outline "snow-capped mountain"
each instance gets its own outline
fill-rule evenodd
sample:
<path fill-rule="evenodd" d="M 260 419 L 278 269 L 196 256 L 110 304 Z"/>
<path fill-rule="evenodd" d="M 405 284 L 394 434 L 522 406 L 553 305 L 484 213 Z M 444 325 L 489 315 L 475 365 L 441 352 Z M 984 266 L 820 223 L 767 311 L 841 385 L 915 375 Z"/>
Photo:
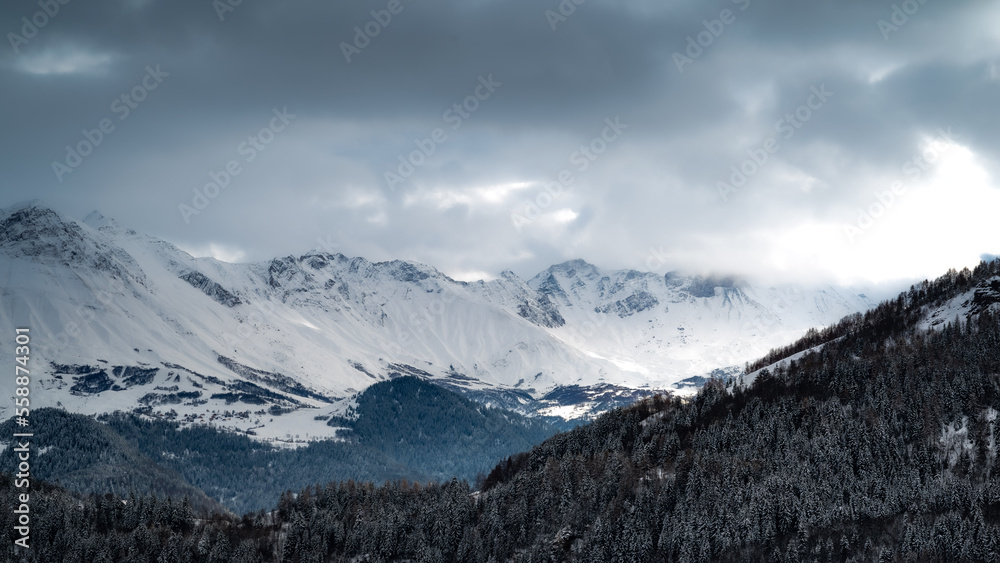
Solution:
<path fill-rule="evenodd" d="M 710 278 L 669 273 L 665 276 L 634 271 L 604 272 L 580 259 L 548 268 L 529 281 L 529 286 L 555 303 L 566 323 L 549 331 L 592 357 L 605 359 L 625 371 L 634 371 L 651 378 L 671 374 L 670 385 L 690 377 L 694 383 L 715 370 L 731 373 L 772 348 L 796 340 L 808 328 L 829 324 L 853 312 L 866 310 L 872 305 L 866 297 L 829 286 L 806 290 L 795 285 L 761 286 L 733 277 Z"/>
<path fill-rule="evenodd" d="M 345 411 L 352 396 L 373 383 L 405 373 L 427 378 L 480 399 L 529 412 L 570 417 L 601 409 L 651 390 L 690 390 L 704 375 L 728 373 L 774 346 L 793 340 L 811 326 L 827 324 L 870 305 L 864 297 L 836 288 L 761 287 L 745 281 L 603 270 L 579 260 L 553 266 L 526 282 L 509 271 L 488 282 L 458 282 L 422 263 L 398 261 L 376 263 L 318 251 L 259 263 L 235 264 L 193 257 L 170 244 L 121 226 L 95 212 L 81 221 L 71 220 L 35 201 L 0 210 L 0 325 L 31 329 L 32 407 L 56 406 L 87 413 L 135 409 L 188 421 L 208 421 L 274 438 L 293 433 L 312 438 L 334 434 L 321 417 Z M 13 365 L 12 347 L 0 351 L 0 363 Z M 2 378 L 2 386 L 13 394 L 13 378 Z M 2 405 L 0 419 L 13 415 L 11 405 Z"/>

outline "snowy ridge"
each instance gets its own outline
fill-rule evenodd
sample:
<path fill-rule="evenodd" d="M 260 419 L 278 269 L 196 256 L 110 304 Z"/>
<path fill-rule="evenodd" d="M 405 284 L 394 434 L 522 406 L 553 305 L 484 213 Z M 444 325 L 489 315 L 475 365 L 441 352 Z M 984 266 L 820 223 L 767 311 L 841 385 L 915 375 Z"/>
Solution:
<path fill-rule="evenodd" d="M 829 323 L 869 305 L 864 298 L 833 288 L 759 287 L 740 280 L 698 278 L 627 271 L 607 272 L 580 260 L 554 266 L 525 282 L 509 271 L 491 282 L 457 282 L 431 267 L 408 261 L 376 262 L 319 252 L 238 265 L 193 257 L 170 244 L 123 227 L 95 212 L 82 221 L 70 220 L 34 201 L 0 211 L 0 320 L 6 326 L 31 327 L 34 407 L 57 406 L 84 413 L 139 409 L 148 414 L 217 424 L 273 439 L 332 437 L 334 430 L 317 418 L 343 412 L 353 396 L 375 382 L 406 373 L 430 379 L 484 401 L 527 412 L 559 416 L 589 415 L 633 399 L 642 390 L 694 390 L 702 375 L 739 365 L 801 335 L 809 327 Z M 10 350 L 2 350 L 0 361 L 10 362 Z M 0 417 L 11 416 L 10 407 L 1 406 Z"/>

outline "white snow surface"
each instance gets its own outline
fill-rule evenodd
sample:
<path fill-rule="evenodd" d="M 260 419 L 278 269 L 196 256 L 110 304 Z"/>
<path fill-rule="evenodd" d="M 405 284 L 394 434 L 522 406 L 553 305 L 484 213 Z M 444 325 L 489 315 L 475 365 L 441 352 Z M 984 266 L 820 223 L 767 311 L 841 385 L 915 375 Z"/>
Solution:
<path fill-rule="evenodd" d="M 536 400 L 561 386 L 610 384 L 635 389 L 670 389 L 680 381 L 755 359 L 771 348 L 791 342 L 811 327 L 826 325 L 871 305 L 866 298 L 835 287 L 762 286 L 735 279 L 710 279 L 629 271 L 605 271 L 579 260 L 553 266 L 526 282 L 509 271 L 491 282 L 457 282 L 427 265 L 402 261 L 380 262 L 318 252 L 257 263 L 234 264 L 191 256 L 171 244 L 123 227 L 95 212 L 80 222 L 66 217 L 35 201 L 0 210 L 0 323 L 9 332 L 8 345 L 0 347 L 0 362 L 13 375 L 14 327 L 30 328 L 31 407 L 57 406 L 89 414 L 151 406 L 153 412 L 190 423 L 203 422 L 254 433 L 261 439 L 282 440 L 299 433 L 301 440 L 333 436 L 333 429 L 314 417 L 342 414 L 355 393 L 400 373 L 415 373 L 470 390 L 525 392 Z M 90 366 L 89 372 L 103 371 L 113 388 L 90 393 L 79 375 L 60 366 Z M 259 404 L 210 397 L 215 394 L 241 395 L 249 382 L 279 398 Z M 149 381 L 131 381 L 116 366 L 156 370 Z M 570 405 L 550 405 L 546 413 L 571 415 L 582 410 Z M 238 373 L 220 362 L 220 356 L 257 371 Z M 3 377 L 0 389 L 13 397 L 14 377 Z M 0 406 L 0 418 L 13 416 L 12 401 Z M 266 413 L 274 404 L 292 412 Z"/>

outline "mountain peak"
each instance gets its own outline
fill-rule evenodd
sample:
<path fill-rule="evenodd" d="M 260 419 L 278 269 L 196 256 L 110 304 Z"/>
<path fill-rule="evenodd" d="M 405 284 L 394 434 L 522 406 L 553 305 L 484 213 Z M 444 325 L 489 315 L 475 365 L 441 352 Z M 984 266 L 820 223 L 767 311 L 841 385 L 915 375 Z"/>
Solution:
<path fill-rule="evenodd" d="M 441 275 L 437 270 L 430 266 L 416 262 L 407 260 L 394 260 L 377 264 L 377 266 L 383 267 L 388 274 L 398 281 L 412 283 L 417 282 L 434 277 L 441 277 Z"/>
<path fill-rule="evenodd" d="M 0 245 L 19 244 L 25 244 L 31 247 L 50 245 L 56 239 L 64 241 L 75 240 L 81 238 L 81 230 L 78 224 L 64 217 L 38 200 L 31 200 L 18 203 L 4 209 L 4 217 L 0 222 Z"/>
<path fill-rule="evenodd" d="M 513 271 L 509 269 L 504 269 L 500 274 L 500 278 L 507 280 L 514 281 L 519 283 L 523 283 L 523 280 L 518 276 Z"/>
<path fill-rule="evenodd" d="M 5 215 L 18 211 L 26 209 L 50 209 L 41 199 L 34 198 L 34 199 L 23 200 L 15 203 L 3 209 Z"/>
<path fill-rule="evenodd" d="M 602 273 L 598 267 L 582 259 L 573 259 L 550 267 L 548 271 L 557 271 L 562 273 L 568 277 L 572 277 L 580 275 L 589 276 L 598 276 Z"/>
<path fill-rule="evenodd" d="M 675 270 L 668 272 L 664 275 L 664 280 L 667 286 L 681 289 L 695 297 L 707 298 L 714 296 L 714 290 L 718 287 L 729 289 L 744 287 L 748 285 L 747 281 L 735 275 L 718 275 L 714 274 L 700 275 L 688 275 Z"/>
<path fill-rule="evenodd" d="M 5 222 L 12 220 L 19 222 L 36 222 L 40 220 L 47 222 L 57 222 L 61 223 L 70 221 L 59 213 L 55 211 L 39 199 L 32 199 L 18 202 L 3 209 L 0 215 L 5 218 Z"/>
<path fill-rule="evenodd" d="M 96 230 L 107 232 L 117 233 L 122 230 L 121 226 L 114 219 L 106 217 L 98 211 L 94 210 L 85 217 L 82 222 L 86 225 Z"/>
<path fill-rule="evenodd" d="M 576 258 L 562 262 L 553 266 L 554 268 L 565 269 L 588 268 L 596 268 L 596 266 L 590 263 L 585 260 L 580 258 Z"/>

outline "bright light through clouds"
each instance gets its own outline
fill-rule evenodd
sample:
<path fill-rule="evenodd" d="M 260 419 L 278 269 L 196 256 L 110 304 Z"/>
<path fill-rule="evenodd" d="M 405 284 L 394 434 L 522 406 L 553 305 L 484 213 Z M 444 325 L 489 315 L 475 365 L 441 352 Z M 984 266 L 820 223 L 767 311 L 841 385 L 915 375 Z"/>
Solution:
<path fill-rule="evenodd" d="M 88 74 L 105 72 L 113 59 L 109 54 L 90 53 L 83 50 L 77 50 L 69 48 L 55 50 L 48 50 L 35 54 L 26 54 L 17 59 L 17 67 L 27 73 L 38 75 Z"/>
<path fill-rule="evenodd" d="M 197 247 L 188 247 L 178 246 L 182 250 L 197 258 L 206 257 L 213 258 L 220 261 L 230 263 L 238 263 L 244 261 L 246 253 L 240 249 L 227 245 L 210 243 L 206 245 Z"/>
<path fill-rule="evenodd" d="M 497 278 L 496 276 L 484 271 L 460 271 L 456 272 L 446 272 L 446 275 L 457 281 L 469 282 L 484 281 L 490 281 Z"/>
<path fill-rule="evenodd" d="M 848 248 L 842 259 L 843 272 L 854 277 L 879 281 L 902 277 L 934 277 L 951 267 L 974 266 L 982 253 L 1000 251 L 1000 220 L 996 217 L 1000 206 L 1000 194 L 995 183 L 976 156 L 966 147 L 958 146 L 944 156 L 931 178 L 903 195 L 854 247 Z"/>
<path fill-rule="evenodd" d="M 872 217 L 871 225 L 852 241 L 843 224 L 825 223 L 807 223 L 779 232 L 772 242 L 771 265 L 790 274 L 803 269 L 821 272 L 843 283 L 880 282 L 903 278 L 932 278 L 952 267 L 974 266 L 983 252 L 1000 252 L 1000 222 L 996 219 L 1000 206 L 1000 194 L 993 179 L 977 157 L 966 147 L 958 145 L 951 148 L 930 170 L 927 179 L 906 188 L 901 195 L 897 196 L 879 217 Z M 875 192 L 863 208 L 879 211 Z M 852 218 L 856 219 L 861 213 L 855 212 Z"/>
<path fill-rule="evenodd" d="M 572 221 L 577 218 L 579 214 L 570 209 L 561 209 L 553 213 L 553 218 L 556 222 L 563 223 L 568 223 Z"/>
<path fill-rule="evenodd" d="M 404 205 L 429 204 L 442 210 L 446 210 L 459 205 L 474 208 L 480 208 L 484 206 L 493 207 L 503 204 L 515 193 L 530 188 L 534 184 L 530 182 L 511 182 L 502 184 L 480 187 L 458 188 L 440 188 L 428 189 L 418 188 L 412 193 L 407 193 L 404 197 Z"/>

